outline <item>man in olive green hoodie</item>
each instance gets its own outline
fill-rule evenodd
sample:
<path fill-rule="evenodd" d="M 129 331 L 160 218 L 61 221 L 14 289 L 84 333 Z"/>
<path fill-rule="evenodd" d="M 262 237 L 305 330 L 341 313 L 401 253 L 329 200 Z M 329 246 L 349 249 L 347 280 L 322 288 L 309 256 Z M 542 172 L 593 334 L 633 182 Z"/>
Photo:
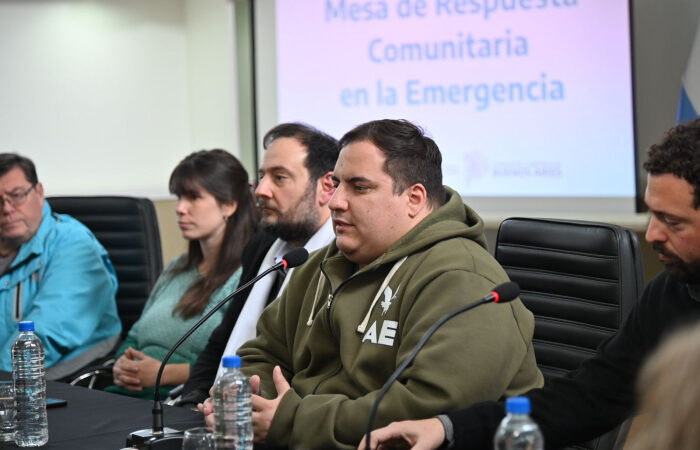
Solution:
<path fill-rule="evenodd" d="M 484 297 L 495 286 L 509 279 L 501 267 L 487 252 L 482 219 L 462 201 L 458 193 L 442 185 L 441 156 L 436 144 L 417 127 L 406 121 L 381 120 L 363 124 L 347 133 L 340 141 L 342 149 L 333 175 L 336 191 L 330 203 L 336 241 L 313 254 L 305 265 L 296 269 L 282 295 L 265 310 L 258 323 L 258 336 L 240 348 L 245 373 L 252 376 L 254 421 L 255 441 L 273 446 L 323 449 L 356 447 L 365 430 L 367 416 L 381 386 L 435 321 L 445 314 Z M 534 324 L 533 316 L 518 300 L 504 305 L 489 304 L 453 318 L 438 330 L 382 401 L 374 425 L 380 426 L 395 420 L 426 417 L 475 402 L 515 395 L 542 385 L 543 379 L 536 365 L 531 341 Z"/>

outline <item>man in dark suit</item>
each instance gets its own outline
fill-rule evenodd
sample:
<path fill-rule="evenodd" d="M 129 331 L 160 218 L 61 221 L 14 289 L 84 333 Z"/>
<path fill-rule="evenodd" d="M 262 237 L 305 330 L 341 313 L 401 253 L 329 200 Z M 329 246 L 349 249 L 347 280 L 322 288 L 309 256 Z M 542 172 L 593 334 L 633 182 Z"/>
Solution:
<path fill-rule="evenodd" d="M 255 192 L 261 212 L 261 231 L 254 235 L 244 249 L 242 257 L 242 273 L 240 283 L 242 285 L 273 264 L 290 249 L 303 246 L 310 252 L 327 245 L 335 237 L 332 230 L 328 203 L 334 191 L 331 175 L 339 152 L 337 140 L 307 125 L 298 123 L 285 123 L 272 128 L 264 137 L 265 156 L 259 170 L 259 182 Z M 178 405 L 192 407 L 206 399 L 220 367 L 221 358 L 225 354 L 234 354 L 240 345 L 255 335 L 255 327 L 258 318 L 265 306 L 275 299 L 289 277 L 288 274 L 272 274 L 240 293 L 232 299 L 222 323 L 214 330 L 207 345 L 197 360 L 184 387 L 183 394 Z"/>

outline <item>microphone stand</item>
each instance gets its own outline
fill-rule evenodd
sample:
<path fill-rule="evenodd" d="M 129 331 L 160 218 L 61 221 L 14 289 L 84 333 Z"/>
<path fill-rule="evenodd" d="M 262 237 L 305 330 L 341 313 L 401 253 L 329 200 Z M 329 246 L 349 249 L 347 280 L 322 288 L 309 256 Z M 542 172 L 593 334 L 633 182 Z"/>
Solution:
<path fill-rule="evenodd" d="M 286 260 L 288 255 L 299 249 L 295 249 L 286 255 L 283 259 L 235 290 L 234 292 L 222 300 L 204 316 L 184 335 L 180 338 L 163 359 L 156 378 L 153 410 L 152 408 L 153 421 L 152 428 L 139 430 L 130 434 L 126 441 L 127 446 L 135 447 L 139 449 L 158 450 L 177 450 L 181 449 L 183 438 L 183 432 L 163 427 L 163 408 L 160 396 L 160 385 L 161 377 L 168 360 L 178 347 L 200 327 L 203 323 L 236 295 L 270 273 L 281 268 L 287 268 L 288 264 Z M 293 266 L 303 263 L 305 259 Z"/>
<path fill-rule="evenodd" d="M 371 431 L 379 404 L 388 391 L 391 386 L 412 362 L 428 340 L 445 322 L 462 313 L 484 304 L 493 303 L 504 303 L 512 301 L 519 293 L 519 287 L 514 282 L 508 282 L 497 287 L 489 295 L 474 303 L 462 307 L 456 310 L 446 314 L 437 321 L 431 327 L 421 338 L 410 353 L 401 363 L 390 376 L 380 390 L 373 404 L 369 414 L 365 439 L 365 447 L 367 450 L 371 449 L 370 445 L 371 439 Z"/>

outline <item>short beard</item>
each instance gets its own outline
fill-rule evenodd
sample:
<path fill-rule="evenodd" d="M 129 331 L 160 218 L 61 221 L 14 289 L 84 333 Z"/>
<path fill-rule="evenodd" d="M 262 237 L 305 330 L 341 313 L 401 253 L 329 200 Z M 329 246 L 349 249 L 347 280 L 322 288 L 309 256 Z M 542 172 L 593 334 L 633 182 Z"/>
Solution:
<path fill-rule="evenodd" d="M 319 222 L 307 216 L 304 220 L 290 223 L 261 223 L 261 228 L 266 232 L 283 240 L 293 244 L 297 244 L 306 243 L 315 233 Z"/>
<path fill-rule="evenodd" d="M 318 209 L 315 206 L 315 183 L 311 183 L 298 203 L 291 208 L 286 216 L 279 216 L 277 222 L 269 223 L 263 218 L 260 223 L 261 228 L 268 233 L 292 244 L 299 245 L 305 244 L 316 232 L 319 226 L 320 216 Z"/>
<path fill-rule="evenodd" d="M 661 243 L 655 242 L 651 244 L 655 251 L 671 259 L 663 262 L 665 269 L 670 277 L 679 282 L 683 283 L 696 284 L 700 284 L 700 261 L 692 261 L 688 263 L 683 261 L 675 255 L 667 252 Z"/>

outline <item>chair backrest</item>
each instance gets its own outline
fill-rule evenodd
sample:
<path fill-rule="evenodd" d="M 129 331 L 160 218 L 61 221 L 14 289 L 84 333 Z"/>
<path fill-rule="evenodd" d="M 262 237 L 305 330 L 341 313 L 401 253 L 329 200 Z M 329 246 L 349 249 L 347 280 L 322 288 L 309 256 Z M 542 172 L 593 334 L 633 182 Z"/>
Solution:
<path fill-rule="evenodd" d="M 86 196 L 84 197 L 52 197 L 46 198 L 54 212 L 68 214 L 80 221 L 90 229 L 107 251 L 116 271 L 119 285 L 116 301 L 123 328 L 122 335 L 124 337 L 132 325 L 139 317 L 153 285 L 162 270 L 162 257 L 160 237 L 154 205 L 149 199 L 117 196 Z"/>
<path fill-rule="evenodd" d="M 505 269 L 511 279 L 520 285 L 522 301 L 535 316 L 535 327 L 533 344 L 538 365 L 546 379 L 563 375 L 576 368 L 585 360 L 594 355 L 599 344 L 617 331 L 642 293 L 644 286 L 640 244 L 635 232 L 620 226 L 604 223 L 547 219 L 511 218 L 504 221 L 499 228 L 495 253 L 496 258 Z M 611 448 L 609 441 L 615 437 L 606 436 L 598 441 L 574 448 Z"/>

